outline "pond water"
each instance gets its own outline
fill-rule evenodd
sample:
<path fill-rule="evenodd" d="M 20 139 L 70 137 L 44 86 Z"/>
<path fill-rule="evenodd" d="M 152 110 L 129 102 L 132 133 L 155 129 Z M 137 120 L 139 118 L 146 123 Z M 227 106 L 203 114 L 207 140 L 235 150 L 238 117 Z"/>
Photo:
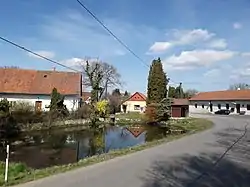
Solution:
<path fill-rule="evenodd" d="M 98 154 L 109 152 L 111 150 L 121 149 L 138 145 L 143 144 L 148 141 L 162 138 L 166 136 L 166 129 L 161 127 L 148 126 L 136 125 L 137 126 L 124 127 L 110 126 L 98 131 L 94 131 L 74 129 L 61 130 L 45 131 L 28 134 L 24 134 L 19 137 L 17 141 L 13 142 L 10 148 L 11 153 L 10 158 L 10 162 L 22 162 L 27 164 L 27 166 L 34 168 L 43 168 L 56 165 L 60 165 L 77 162 L 80 159 Z M 0 152 L 0 160 L 4 161 L 6 155 Z"/>

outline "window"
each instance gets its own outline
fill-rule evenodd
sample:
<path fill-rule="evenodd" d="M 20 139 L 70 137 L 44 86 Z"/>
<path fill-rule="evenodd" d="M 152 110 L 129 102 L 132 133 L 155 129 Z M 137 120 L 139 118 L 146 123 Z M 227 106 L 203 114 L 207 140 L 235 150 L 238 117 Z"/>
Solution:
<path fill-rule="evenodd" d="M 140 105 L 134 105 L 134 110 L 140 110 Z"/>
<path fill-rule="evenodd" d="M 221 104 L 218 104 L 218 109 L 221 109 Z"/>
<path fill-rule="evenodd" d="M 250 104 L 247 104 L 247 110 L 250 110 Z"/>
<path fill-rule="evenodd" d="M 202 108 L 204 109 L 204 104 L 202 104 Z"/>
<path fill-rule="evenodd" d="M 226 109 L 229 110 L 229 104 L 226 104 Z"/>
<path fill-rule="evenodd" d="M 195 108 L 197 108 L 197 104 L 195 104 Z"/>

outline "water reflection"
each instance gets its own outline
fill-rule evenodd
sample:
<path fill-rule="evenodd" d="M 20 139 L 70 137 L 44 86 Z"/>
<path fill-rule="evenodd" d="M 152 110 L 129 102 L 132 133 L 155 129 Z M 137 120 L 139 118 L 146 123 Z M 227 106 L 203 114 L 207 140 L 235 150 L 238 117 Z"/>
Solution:
<path fill-rule="evenodd" d="M 13 142 L 11 146 L 11 150 L 10 161 L 15 162 L 23 162 L 33 168 L 40 168 L 49 167 L 49 166 L 66 164 L 76 162 L 80 159 L 107 152 L 111 150 L 124 148 L 142 144 L 146 142 L 166 136 L 166 130 L 161 128 L 155 127 L 141 126 L 137 125 L 132 127 L 116 127 L 112 126 L 98 131 L 75 130 L 64 132 L 66 131 L 48 131 L 26 134 L 19 138 L 19 141 Z M 4 155 L 0 154 L 0 159 L 4 161 Z"/>

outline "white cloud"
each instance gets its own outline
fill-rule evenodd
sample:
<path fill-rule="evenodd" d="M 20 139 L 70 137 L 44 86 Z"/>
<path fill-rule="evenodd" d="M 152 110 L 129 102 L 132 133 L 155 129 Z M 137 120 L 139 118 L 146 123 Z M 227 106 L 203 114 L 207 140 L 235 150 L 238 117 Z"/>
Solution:
<path fill-rule="evenodd" d="M 244 53 L 240 54 L 244 57 L 250 57 L 250 52 L 246 52 Z"/>
<path fill-rule="evenodd" d="M 233 56 L 237 54 L 237 53 L 232 51 L 226 50 L 222 51 L 212 50 L 195 50 L 191 51 L 183 51 L 179 56 L 173 55 L 169 57 L 165 60 L 163 61 L 164 65 L 164 67 L 173 67 L 173 69 L 186 69 L 195 68 L 201 66 L 208 66 L 214 63 L 232 58 Z"/>
<path fill-rule="evenodd" d="M 212 40 L 208 45 L 208 47 L 213 48 L 221 49 L 225 49 L 227 47 L 227 43 L 225 39 L 214 39 L 216 40 Z"/>
<path fill-rule="evenodd" d="M 33 51 L 36 53 L 44 57 L 49 58 L 54 58 L 55 57 L 55 53 L 51 51 L 39 50 L 41 51 Z M 36 58 L 42 58 L 40 57 L 28 52 L 28 56 Z"/>
<path fill-rule="evenodd" d="M 220 75 L 221 71 L 218 69 L 212 69 L 210 70 L 205 73 L 204 74 L 205 77 L 210 77 L 210 78 L 214 77 L 218 77 Z"/>
<path fill-rule="evenodd" d="M 241 29 L 242 28 L 242 24 L 238 22 L 234 22 L 236 23 L 233 23 L 233 28 L 236 29 Z"/>
<path fill-rule="evenodd" d="M 150 52 L 154 53 L 163 52 L 171 48 L 172 47 L 179 46 L 196 44 L 202 42 L 210 40 L 211 38 L 215 36 L 215 34 L 203 29 L 195 29 L 191 30 L 173 30 L 170 35 L 172 35 L 173 39 L 169 41 L 163 42 L 155 42 L 149 49 Z"/>
<path fill-rule="evenodd" d="M 88 62 L 95 62 L 100 60 L 97 58 L 80 58 L 74 57 L 72 58 L 66 59 L 61 61 L 62 64 L 63 62 L 63 64 L 71 67 L 74 66 L 78 67 L 82 65 L 85 65 L 86 60 L 88 60 Z"/>
<path fill-rule="evenodd" d="M 150 47 L 149 51 L 157 53 L 160 52 L 165 51 L 172 47 L 172 44 L 168 42 L 156 42 Z"/>
<path fill-rule="evenodd" d="M 196 29 L 192 30 L 175 30 L 175 32 L 173 34 L 176 39 L 178 39 L 174 42 L 175 44 L 176 45 L 187 45 L 199 42 L 206 41 L 212 38 L 212 37 L 216 35 L 214 33 L 210 33 L 209 31 L 201 29 Z"/>
<path fill-rule="evenodd" d="M 76 57 L 68 59 L 67 59 L 60 62 L 68 66 L 78 66 L 82 64 L 82 63 L 86 61 L 86 59 L 81 58 L 77 58 Z"/>

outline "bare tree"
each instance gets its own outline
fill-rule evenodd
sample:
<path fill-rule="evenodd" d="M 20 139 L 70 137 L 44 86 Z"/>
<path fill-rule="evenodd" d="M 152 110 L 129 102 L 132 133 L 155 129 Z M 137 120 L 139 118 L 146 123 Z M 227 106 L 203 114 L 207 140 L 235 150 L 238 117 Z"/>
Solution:
<path fill-rule="evenodd" d="M 185 98 L 190 98 L 197 94 L 199 92 L 195 89 L 189 89 L 184 92 Z"/>
<path fill-rule="evenodd" d="M 108 88 L 116 86 L 120 86 L 122 84 L 120 78 L 121 80 L 121 77 L 116 68 L 112 65 L 105 62 L 98 61 L 98 60 L 90 62 L 91 61 L 87 60 L 81 64 L 82 71 L 83 77 L 83 85 L 89 87 L 91 87 L 92 91 L 91 92 L 91 101 L 93 102 L 97 102 L 103 95 L 105 90 L 106 92 Z"/>
<path fill-rule="evenodd" d="M 249 85 L 245 83 L 236 83 L 231 85 L 230 84 L 229 90 L 239 90 L 237 89 L 244 90 L 249 89 Z"/>

